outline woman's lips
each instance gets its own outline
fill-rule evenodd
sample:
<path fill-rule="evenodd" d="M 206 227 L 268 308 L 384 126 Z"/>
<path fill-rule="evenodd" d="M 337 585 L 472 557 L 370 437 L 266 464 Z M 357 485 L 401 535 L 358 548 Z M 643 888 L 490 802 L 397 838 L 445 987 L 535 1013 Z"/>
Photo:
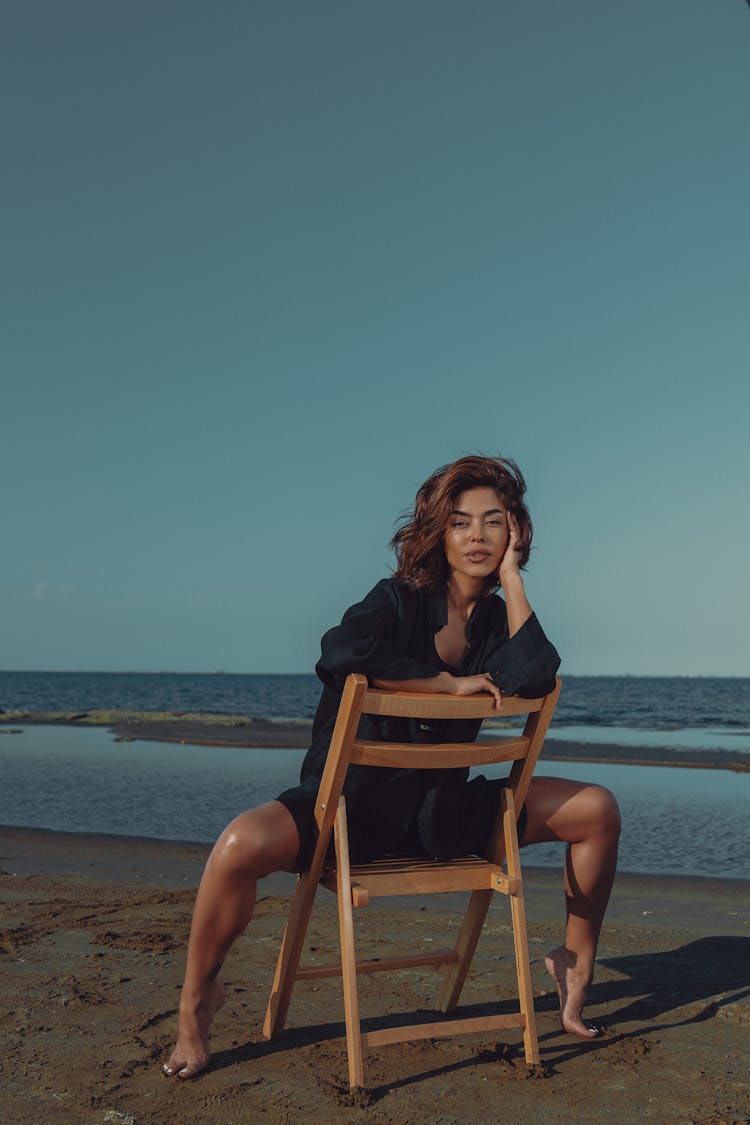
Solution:
<path fill-rule="evenodd" d="M 465 557 L 466 557 L 473 562 L 482 562 L 489 558 L 490 556 L 489 552 L 477 551 L 472 552 L 467 552 Z"/>

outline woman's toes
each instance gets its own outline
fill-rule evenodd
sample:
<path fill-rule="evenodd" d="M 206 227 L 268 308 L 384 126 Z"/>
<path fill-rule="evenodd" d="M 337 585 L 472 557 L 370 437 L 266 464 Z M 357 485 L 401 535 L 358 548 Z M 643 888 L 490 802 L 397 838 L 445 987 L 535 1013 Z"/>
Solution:
<path fill-rule="evenodd" d="M 200 1075 L 206 1070 L 207 1064 L 207 1060 L 198 1062 L 190 1064 L 186 1064 L 183 1068 L 179 1070 L 177 1075 L 180 1079 L 185 1080 L 194 1079 Z"/>
<path fill-rule="evenodd" d="M 165 1076 L 169 1077 L 176 1076 L 182 1079 L 191 1079 L 197 1077 L 206 1070 L 208 1063 L 208 1058 L 201 1058 L 190 1062 L 182 1058 L 175 1060 L 171 1059 L 163 1065 L 162 1069 Z"/>
<path fill-rule="evenodd" d="M 561 1017 L 560 1021 L 564 1031 L 570 1034 L 576 1035 L 582 1038 L 596 1038 L 602 1036 L 602 1030 L 596 1025 L 587 1023 L 580 1019 Z"/>

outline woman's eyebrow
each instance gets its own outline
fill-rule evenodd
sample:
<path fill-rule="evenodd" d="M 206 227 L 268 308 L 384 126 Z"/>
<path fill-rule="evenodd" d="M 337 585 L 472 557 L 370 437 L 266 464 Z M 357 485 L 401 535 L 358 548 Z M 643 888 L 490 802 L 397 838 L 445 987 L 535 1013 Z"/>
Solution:
<path fill-rule="evenodd" d="M 505 514 L 505 510 L 500 508 L 492 508 L 480 514 L 484 517 L 494 514 Z M 471 517 L 471 513 L 466 512 L 455 508 L 451 514 L 456 515 Z"/>

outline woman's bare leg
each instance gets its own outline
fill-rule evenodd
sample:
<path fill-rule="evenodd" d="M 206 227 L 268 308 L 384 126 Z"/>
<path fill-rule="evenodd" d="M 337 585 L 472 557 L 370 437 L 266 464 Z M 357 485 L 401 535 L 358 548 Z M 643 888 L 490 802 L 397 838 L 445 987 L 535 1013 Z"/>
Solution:
<path fill-rule="evenodd" d="M 555 982 L 561 1005 L 560 1022 L 566 1031 L 591 1039 L 602 1033 L 598 1028 L 583 1021 L 581 1015 L 586 996 L 586 989 L 592 978 L 598 940 L 616 869 L 620 822 L 619 810 L 614 796 L 602 787 L 546 777 L 532 779 L 526 801 L 527 823 L 521 844 L 525 846 L 534 843 L 561 840 L 567 843 L 565 866 L 565 891 L 567 920 L 565 944 L 551 951 L 546 958 L 547 968 Z"/>
<path fill-rule="evenodd" d="M 257 880 L 275 871 L 292 870 L 299 846 L 299 838 L 294 819 L 283 804 L 273 801 L 240 815 L 225 829 L 212 850 L 199 886 L 194 909 L 187 955 L 186 973 L 180 1001 L 178 1040 L 163 1070 L 169 1075 L 177 1074 L 181 1078 L 194 1078 L 206 1068 L 210 1057 L 208 1044 L 211 1021 L 224 1001 L 224 989 L 217 976 L 232 943 L 248 924 L 255 905 Z"/>

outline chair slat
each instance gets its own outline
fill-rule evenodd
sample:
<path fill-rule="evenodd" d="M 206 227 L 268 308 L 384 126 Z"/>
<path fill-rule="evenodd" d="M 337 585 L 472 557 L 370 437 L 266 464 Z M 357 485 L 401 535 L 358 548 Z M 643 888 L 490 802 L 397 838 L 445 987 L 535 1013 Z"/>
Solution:
<path fill-rule="evenodd" d="M 352 885 L 367 891 L 372 897 L 451 892 L 466 890 L 470 891 L 489 888 L 495 876 L 505 877 L 504 870 L 477 858 L 475 862 L 464 860 L 444 864 L 434 862 L 417 866 L 407 860 L 390 871 L 371 871 L 358 866 L 351 868 Z M 336 882 L 329 877 L 322 883 L 328 890 L 336 891 Z"/>
<path fill-rule="evenodd" d="M 358 879 L 365 880 L 372 876 L 390 875 L 401 871 L 406 863 L 414 872 L 429 871 L 439 866 L 457 870 L 468 871 L 486 866 L 487 860 L 478 856 L 468 856 L 446 861 L 436 861 L 427 856 L 416 857 L 396 854 L 364 864 L 351 866 L 352 878 L 355 872 Z M 324 870 L 321 882 L 325 885 L 335 883 L 335 864 L 331 863 Z"/>
<path fill-rule="evenodd" d="M 350 762 L 356 764 L 383 767 L 419 769 L 454 768 L 513 761 L 523 758 L 528 753 L 529 739 L 522 736 L 517 738 L 501 738 L 487 743 L 450 743 L 428 744 L 398 743 L 357 740 L 352 745 Z"/>
<path fill-rule="evenodd" d="M 512 696 L 504 696 L 502 710 L 498 712 L 495 707 L 494 697 L 488 692 L 463 697 L 442 693 L 424 693 L 370 688 L 365 692 L 362 713 L 419 718 L 449 718 L 458 719 L 481 718 L 501 718 L 532 713 L 541 710 L 544 699 L 528 700 Z"/>

